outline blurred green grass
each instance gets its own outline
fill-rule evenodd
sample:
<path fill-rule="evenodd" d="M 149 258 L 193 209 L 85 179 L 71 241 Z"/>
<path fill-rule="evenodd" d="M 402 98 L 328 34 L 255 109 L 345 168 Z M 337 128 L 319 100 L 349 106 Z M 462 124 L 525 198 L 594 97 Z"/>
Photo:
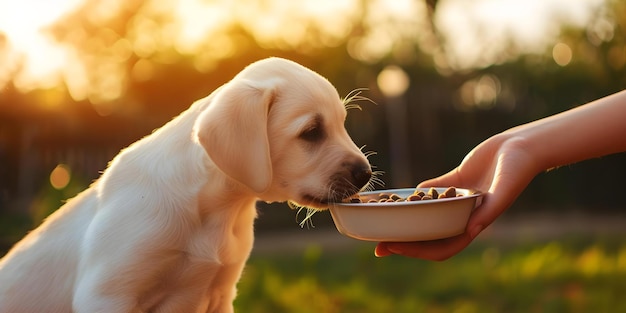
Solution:
<path fill-rule="evenodd" d="M 626 302 L 622 298 L 626 291 L 626 244 L 613 239 L 593 240 L 572 239 L 509 247 L 482 243 L 474 244 L 458 255 L 444 262 L 433 262 L 396 256 L 379 259 L 373 256 L 373 246 L 353 248 L 339 252 L 325 252 L 318 246 L 309 246 L 303 254 L 253 255 L 248 263 L 238 287 L 239 295 L 235 302 L 236 312 L 264 313 L 289 312 L 295 313 L 316 312 L 453 312 L 457 313 L 484 312 L 626 312 Z"/>
<path fill-rule="evenodd" d="M 626 312 L 626 302 L 621 299 L 626 292 L 626 242 L 617 235 L 605 237 L 596 235 L 591 230 L 582 237 L 559 237 L 555 240 L 543 240 L 536 236 L 534 241 L 514 244 L 505 240 L 496 242 L 479 240 L 458 255 L 444 262 L 433 262 L 393 256 L 380 259 L 373 256 L 373 244 L 350 245 L 342 250 L 325 248 L 320 245 L 310 245 L 302 253 L 291 251 L 287 246 L 278 253 L 254 252 L 248 263 L 238 287 L 239 295 L 235 302 L 236 312 L 266 313 L 349 312 L 367 313 L 388 312 L 451 312 L 455 313 L 526 312 Z M 71 197 L 78 188 L 61 191 L 45 188 L 26 214 L 3 214 L 0 219 L 0 255 L 29 230 L 36 225 L 65 199 Z M 522 221 L 515 217 L 516 222 L 526 225 L 537 223 L 533 219 Z M 283 210 L 276 213 L 287 217 L 289 223 L 293 224 L 293 215 L 286 215 Z M 261 227 L 255 227 L 269 230 L 275 226 L 271 223 Z M 268 210 L 262 212 L 266 221 L 272 213 Z"/>

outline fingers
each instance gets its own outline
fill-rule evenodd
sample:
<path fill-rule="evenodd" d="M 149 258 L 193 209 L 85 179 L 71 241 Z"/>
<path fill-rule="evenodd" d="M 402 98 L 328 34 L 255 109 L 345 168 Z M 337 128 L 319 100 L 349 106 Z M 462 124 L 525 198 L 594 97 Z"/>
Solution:
<path fill-rule="evenodd" d="M 473 238 L 471 236 L 470 232 L 464 232 L 466 233 L 453 237 L 439 240 L 416 242 L 383 242 L 378 244 L 375 250 L 376 256 L 381 257 L 387 256 L 392 254 L 396 254 L 414 258 L 436 261 L 443 261 L 455 255 L 469 245 Z M 480 233 L 479 229 L 476 233 Z"/>
<path fill-rule="evenodd" d="M 466 232 L 458 236 L 439 240 L 418 242 L 387 243 L 379 243 L 375 250 L 376 256 L 382 257 L 395 254 L 416 258 L 435 261 L 443 261 L 455 255 L 467 247 L 478 234 L 495 220 L 510 204 L 519 192 L 519 190 L 510 190 L 511 186 L 505 186 L 504 194 L 492 193 L 488 192 L 484 196 L 482 205 L 474 210 L 468 221 Z M 448 181 L 436 179 L 424 182 L 424 184 L 443 182 Z"/>
<path fill-rule="evenodd" d="M 394 254 L 394 253 L 389 250 L 387 246 L 387 243 L 383 242 L 379 243 L 378 243 L 376 247 L 374 252 L 376 257 L 383 257 L 388 256 Z"/>
<path fill-rule="evenodd" d="M 517 197 L 534 176 L 532 158 L 528 156 L 526 151 L 513 144 L 501 146 L 499 141 L 491 141 L 492 145 L 486 144 L 481 145 L 482 149 L 477 148 L 472 151 L 457 168 L 441 176 L 420 183 L 417 187 L 444 186 L 453 186 L 484 191 L 482 205 L 474 210 L 471 215 L 464 234 L 450 238 L 432 241 L 401 243 L 381 243 L 374 249 L 377 256 L 385 256 L 395 254 L 422 259 L 439 261 L 448 259 L 466 248 L 477 235 L 494 221 Z"/>
<path fill-rule="evenodd" d="M 424 181 L 418 184 L 417 187 L 439 187 L 456 186 L 460 186 L 461 184 L 458 173 L 457 169 L 455 169 L 441 176 Z"/>
<path fill-rule="evenodd" d="M 482 205 L 475 210 L 470 217 L 466 230 L 463 234 L 454 237 L 437 240 L 414 242 L 382 242 L 377 245 L 375 249 L 375 255 L 378 257 L 383 257 L 395 254 L 415 258 L 436 261 L 443 261 L 457 254 L 468 246 L 479 233 L 492 223 L 497 216 L 489 213 L 492 209 L 488 206 L 488 202 L 484 201 Z"/>

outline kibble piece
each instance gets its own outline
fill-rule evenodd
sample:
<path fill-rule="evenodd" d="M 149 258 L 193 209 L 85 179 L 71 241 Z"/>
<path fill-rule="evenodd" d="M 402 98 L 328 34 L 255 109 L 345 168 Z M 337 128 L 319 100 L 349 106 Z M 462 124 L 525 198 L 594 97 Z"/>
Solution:
<path fill-rule="evenodd" d="M 418 194 L 413 194 L 409 196 L 406 200 L 407 201 L 418 201 L 422 199 L 422 198 L 423 197 Z"/>
<path fill-rule="evenodd" d="M 440 193 L 436 188 L 432 187 L 425 192 L 420 188 L 416 188 L 412 194 L 404 198 L 395 193 L 386 192 L 382 192 L 376 195 L 366 196 L 362 197 L 358 195 L 342 200 L 345 203 L 372 203 L 411 202 L 423 200 L 428 200 L 449 198 L 458 197 L 463 197 L 464 193 L 457 193 L 456 187 L 449 187 Z"/>
<path fill-rule="evenodd" d="M 456 188 L 454 187 L 448 187 L 443 193 L 444 196 L 445 194 L 445 197 L 456 197 Z"/>
<path fill-rule="evenodd" d="M 389 199 L 391 195 L 392 194 L 386 193 L 380 193 L 378 196 L 379 199 Z"/>
<path fill-rule="evenodd" d="M 428 195 L 433 199 L 437 199 L 439 196 L 439 194 L 435 188 L 431 187 L 428 192 L 427 195 Z"/>

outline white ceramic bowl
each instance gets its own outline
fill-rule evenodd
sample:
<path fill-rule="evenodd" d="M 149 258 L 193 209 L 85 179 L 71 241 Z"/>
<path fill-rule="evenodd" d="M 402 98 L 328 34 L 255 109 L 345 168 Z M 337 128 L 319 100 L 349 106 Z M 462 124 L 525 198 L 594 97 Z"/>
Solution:
<path fill-rule="evenodd" d="M 359 193 L 364 203 L 334 203 L 329 208 L 335 225 L 339 232 L 346 236 L 361 240 L 383 242 L 403 242 L 433 240 L 455 236 L 464 233 L 471 211 L 482 203 L 482 193 L 456 188 L 456 192 L 462 196 L 449 198 L 403 202 L 375 203 L 368 203 L 364 201 L 369 198 L 377 198 L 380 193 L 394 193 L 405 199 L 414 192 L 415 188 L 406 189 L 397 189 L 381 190 Z M 440 194 L 447 188 L 435 188 Z M 418 188 L 426 192 L 431 188 Z"/>

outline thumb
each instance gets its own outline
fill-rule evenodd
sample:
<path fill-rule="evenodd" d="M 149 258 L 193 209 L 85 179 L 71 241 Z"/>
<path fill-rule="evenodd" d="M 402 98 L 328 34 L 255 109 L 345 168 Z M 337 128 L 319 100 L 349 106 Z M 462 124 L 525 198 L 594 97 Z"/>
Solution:
<path fill-rule="evenodd" d="M 455 169 L 447 173 L 438 177 L 426 180 L 418 184 L 417 187 L 421 188 L 426 187 L 440 187 L 455 186 L 462 187 L 458 174 L 457 169 Z"/>

